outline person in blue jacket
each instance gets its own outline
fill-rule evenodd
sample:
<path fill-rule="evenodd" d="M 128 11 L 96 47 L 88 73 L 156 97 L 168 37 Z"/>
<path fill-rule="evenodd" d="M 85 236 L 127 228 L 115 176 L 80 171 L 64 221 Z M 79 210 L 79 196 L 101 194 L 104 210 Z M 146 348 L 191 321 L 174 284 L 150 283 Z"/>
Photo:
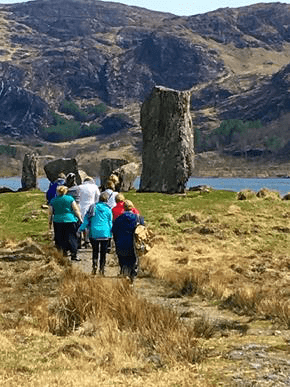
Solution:
<path fill-rule="evenodd" d="M 115 245 L 120 267 L 120 274 L 123 275 L 128 276 L 132 283 L 137 274 L 138 266 L 138 257 L 135 248 L 134 237 L 135 229 L 138 224 L 144 224 L 144 218 L 139 215 L 132 212 L 132 210 L 134 207 L 133 203 L 129 200 L 125 200 L 124 205 L 125 212 L 119 216 L 114 220 L 112 229 Z"/>
<path fill-rule="evenodd" d="M 89 239 L 91 243 L 92 247 L 92 273 L 96 274 L 98 263 L 99 260 L 99 274 L 104 275 L 106 260 L 106 256 L 108 244 L 109 241 L 112 236 L 112 221 L 113 217 L 111 208 L 106 204 L 110 195 L 106 192 L 102 192 L 99 198 L 99 202 L 91 205 L 85 215 L 84 220 L 79 229 L 79 232 L 83 231 L 87 228 L 89 231 Z"/>

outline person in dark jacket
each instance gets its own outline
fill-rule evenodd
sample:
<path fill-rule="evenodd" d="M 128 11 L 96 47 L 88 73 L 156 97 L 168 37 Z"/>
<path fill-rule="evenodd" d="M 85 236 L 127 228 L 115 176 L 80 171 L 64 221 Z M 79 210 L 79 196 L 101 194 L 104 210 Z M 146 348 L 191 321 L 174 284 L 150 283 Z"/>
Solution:
<path fill-rule="evenodd" d="M 77 234 L 78 224 L 83 222 L 82 221 L 80 210 L 73 197 L 67 194 L 68 188 L 62 185 L 57 187 L 57 196 L 50 201 L 50 210 L 49 227 L 51 228 L 53 223 L 55 246 L 66 255 L 68 251 L 71 251 L 71 260 L 80 261 L 77 257 Z"/>
<path fill-rule="evenodd" d="M 124 205 L 125 212 L 119 216 L 114 220 L 112 229 L 114 242 L 116 247 L 116 252 L 118 257 L 120 268 L 120 274 L 128 277 L 132 283 L 137 274 L 138 266 L 138 257 L 136 251 L 135 252 L 134 235 L 135 229 L 138 224 L 144 224 L 144 219 L 139 215 L 132 212 L 134 206 L 132 202 L 128 200 L 125 200 Z"/>
<path fill-rule="evenodd" d="M 64 173 L 62 171 L 58 176 L 58 178 L 53 182 L 51 182 L 47 191 L 46 194 L 47 203 L 49 204 L 52 199 L 57 196 L 57 187 L 65 184 L 65 179 L 66 177 Z"/>

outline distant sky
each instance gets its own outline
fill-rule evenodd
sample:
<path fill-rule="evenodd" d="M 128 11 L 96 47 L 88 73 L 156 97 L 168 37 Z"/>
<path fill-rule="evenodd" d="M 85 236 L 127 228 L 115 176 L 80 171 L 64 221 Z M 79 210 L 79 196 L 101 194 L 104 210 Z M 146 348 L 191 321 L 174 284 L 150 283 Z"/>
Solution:
<path fill-rule="evenodd" d="M 125 0 L 123 1 L 113 1 L 116 2 L 123 3 L 124 4 L 137 6 L 157 11 L 168 12 L 178 15 L 182 16 L 191 15 L 213 11 L 219 8 L 223 8 L 227 7 L 234 8 L 241 7 L 261 2 L 262 3 L 275 3 L 275 1 L 271 0 L 251 1 L 253 0 L 193 0 L 189 1 L 183 0 Z M 22 2 L 26 2 L 28 0 L 0 0 L 0 4 L 10 4 Z M 290 0 L 281 1 L 281 3 L 285 3 L 290 4 Z"/>

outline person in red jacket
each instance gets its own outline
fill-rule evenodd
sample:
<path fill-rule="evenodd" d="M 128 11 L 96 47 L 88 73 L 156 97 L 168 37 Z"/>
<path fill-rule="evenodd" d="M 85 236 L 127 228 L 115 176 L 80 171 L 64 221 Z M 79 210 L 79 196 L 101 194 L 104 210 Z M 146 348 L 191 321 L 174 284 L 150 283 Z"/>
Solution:
<path fill-rule="evenodd" d="M 114 220 L 119 216 L 124 213 L 125 209 L 124 206 L 125 202 L 125 198 L 123 194 L 121 193 L 120 193 L 116 195 L 115 199 L 116 203 L 116 205 L 113 209 L 112 207 L 113 219 Z M 131 211 L 131 212 L 135 214 L 139 214 L 139 212 L 136 208 L 132 208 Z"/>

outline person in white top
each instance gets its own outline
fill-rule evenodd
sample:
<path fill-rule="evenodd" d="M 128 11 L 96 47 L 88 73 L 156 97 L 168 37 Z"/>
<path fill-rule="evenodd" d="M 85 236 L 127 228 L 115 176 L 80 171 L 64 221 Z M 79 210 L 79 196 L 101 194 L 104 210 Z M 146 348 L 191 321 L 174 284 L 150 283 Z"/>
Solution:
<path fill-rule="evenodd" d="M 107 203 L 107 204 L 110 208 L 114 208 L 116 205 L 117 204 L 115 198 L 117 196 L 118 192 L 115 191 L 115 184 L 110 180 L 108 180 L 105 187 L 106 188 L 104 192 L 107 192 L 109 196 Z"/>
<path fill-rule="evenodd" d="M 84 180 L 83 184 L 79 185 L 80 195 L 80 199 L 79 203 L 80 211 L 82 215 L 82 219 L 84 219 L 86 213 L 91 205 L 99 201 L 100 191 L 97 185 L 95 184 L 94 179 L 88 176 Z M 84 244 L 86 248 L 89 244 L 89 241 L 88 232 L 86 229 L 84 232 L 84 239 L 85 243 Z"/>

